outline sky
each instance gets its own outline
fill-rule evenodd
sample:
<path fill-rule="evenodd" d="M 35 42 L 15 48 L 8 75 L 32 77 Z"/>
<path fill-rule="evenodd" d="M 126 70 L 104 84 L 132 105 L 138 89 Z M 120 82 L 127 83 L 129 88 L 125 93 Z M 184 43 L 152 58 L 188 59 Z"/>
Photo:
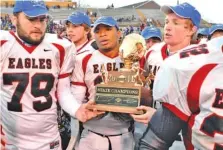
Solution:
<path fill-rule="evenodd" d="M 191 4 L 196 7 L 199 12 L 200 12 L 203 19 L 209 22 L 214 23 L 222 23 L 223 25 L 223 0 L 179 0 L 180 3 L 187 2 Z M 146 0 L 73 0 L 75 1 L 82 6 L 88 6 L 98 8 L 105 8 L 109 5 L 113 4 L 116 8 L 119 7 L 145 1 Z M 175 5 L 177 4 L 177 0 L 153 0 L 157 3 L 162 6 L 163 5 Z"/>

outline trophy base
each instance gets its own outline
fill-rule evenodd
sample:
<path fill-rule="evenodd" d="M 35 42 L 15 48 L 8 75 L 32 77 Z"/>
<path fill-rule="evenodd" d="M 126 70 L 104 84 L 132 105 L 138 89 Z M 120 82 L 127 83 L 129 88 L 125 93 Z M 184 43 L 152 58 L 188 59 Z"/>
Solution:
<path fill-rule="evenodd" d="M 107 111 L 112 112 L 125 113 L 138 114 L 136 115 L 144 114 L 144 112 L 140 110 L 137 110 L 137 109 L 133 107 L 121 106 L 106 105 L 100 104 L 95 104 L 97 105 L 92 105 L 87 107 L 87 109 L 93 110 L 94 109 L 101 111 Z"/>

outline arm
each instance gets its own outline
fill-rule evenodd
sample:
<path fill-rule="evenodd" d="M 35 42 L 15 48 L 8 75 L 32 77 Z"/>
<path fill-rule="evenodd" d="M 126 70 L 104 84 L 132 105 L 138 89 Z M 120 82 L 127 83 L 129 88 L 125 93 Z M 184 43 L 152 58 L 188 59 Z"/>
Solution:
<path fill-rule="evenodd" d="M 151 120 L 148 126 L 146 131 L 143 135 L 143 136 L 140 140 L 139 144 L 140 150 L 167 150 L 169 149 L 176 138 L 181 129 L 186 127 L 187 125 L 187 123 L 183 121 L 174 115 L 173 113 L 163 106 L 156 111 Z"/>
<path fill-rule="evenodd" d="M 75 56 L 74 51 L 75 47 L 71 46 L 67 49 L 66 48 L 66 53 L 63 64 L 62 65 L 60 71 L 59 80 L 58 78 L 57 92 L 59 100 L 59 102 L 62 108 L 69 114 L 73 117 L 77 118 L 79 121 L 84 122 L 92 118 L 97 116 L 100 113 L 94 110 L 95 111 L 91 111 L 87 109 L 87 106 L 92 104 L 93 103 L 89 101 L 87 104 L 80 104 L 73 95 L 71 91 L 70 84 L 70 74 L 72 71 L 74 67 L 74 60 Z"/>
<path fill-rule="evenodd" d="M 72 94 L 70 88 L 70 78 L 68 77 L 65 78 L 59 79 L 58 84 L 57 92 L 59 100 L 59 102 L 62 108 L 69 114 L 73 117 L 75 117 L 75 115 L 77 111 L 81 104 L 80 105 Z"/>
<path fill-rule="evenodd" d="M 94 104 L 94 102 L 90 101 L 87 102 L 89 103 L 83 104 L 78 103 L 78 102 L 72 94 L 70 88 L 70 80 L 67 76 L 67 78 L 59 79 L 57 91 L 58 93 L 59 102 L 62 108 L 73 117 L 77 118 L 78 120 L 82 122 L 86 122 L 86 121 L 91 119 L 97 116 L 98 115 L 105 113 L 100 111 L 94 110 L 93 111 L 86 108 L 89 106 Z"/>

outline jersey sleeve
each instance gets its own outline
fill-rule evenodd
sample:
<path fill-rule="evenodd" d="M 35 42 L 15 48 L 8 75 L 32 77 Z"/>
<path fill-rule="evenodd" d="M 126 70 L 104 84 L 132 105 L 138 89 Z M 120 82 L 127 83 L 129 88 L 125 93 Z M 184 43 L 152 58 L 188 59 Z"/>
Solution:
<path fill-rule="evenodd" d="M 180 118 L 185 121 L 187 121 L 191 113 L 188 106 L 187 101 L 186 94 L 187 86 L 187 82 L 189 78 L 187 74 L 189 72 L 185 71 L 177 71 L 172 65 L 168 63 L 164 63 L 160 68 L 158 72 L 157 73 L 154 83 L 153 92 L 153 96 L 154 100 L 163 103 L 163 106 L 167 108 Z"/>
<path fill-rule="evenodd" d="M 11 48 L 13 45 L 14 40 L 15 40 L 14 38 L 8 31 L 0 30 L 0 68 L 2 69 L 4 62 L 7 57 L 7 55 L 11 49 Z"/>
<path fill-rule="evenodd" d="M 72 44 L 68 46 L 65 50 L 64 59 L 62 64 L 61 65 L 59 78 L 62 78 L 70 76 L 74 68 L 74 64 L 76 55 L 76 49 L 74 45 Z"/>
<path fill-rule="evenodd" d="M 73 72 L 72 71 L 71 81 L 72 87 L 71 85 L 72 92 L 75 97 L 78 101 L 80 103 L 81 103 L 85 102 L 86 98 L 87 91 L 87 87 L 85 81 L 85 74 L 88 60 L 91 55 L 92 54 L 87 54 L 82 53 L 82 54 L 77 55 L 77 59 L 75 61 L 75 68 Z"/>

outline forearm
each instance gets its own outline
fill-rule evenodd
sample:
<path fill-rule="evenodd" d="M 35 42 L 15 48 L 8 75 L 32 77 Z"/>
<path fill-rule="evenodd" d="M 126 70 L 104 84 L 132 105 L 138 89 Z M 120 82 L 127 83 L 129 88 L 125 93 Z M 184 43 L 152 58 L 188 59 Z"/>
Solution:
<path fill-rule="evenodd" d="M 75 117 L 76 112 L 80 106 L 82 104 L 79 104 L 71 92 L 70 85 L 70 80 L 67 76 L 67 78 L 59 79 L 57 88 L 57 92 L 59 100 L 59 102 L 62 108 L 69 114 L 73 117 Z"/>
<path fill-rule="evenodd" d="M 81 103 L 86 103 L 86 87 L 85 86 L 71 85 L 71 91 L 73 95 L 78 102 L 78 103 L 83 104 Z"/>
<path fill-rule="evenodd" d="M 185 127 L 186 126 L 186 122 L 183 121 L 178 118 L 171 112 L 166 108 L 164 107 L 162 107 L 158 109 L 157 110 L 153 116 L 148 126 L 146 131 L 140 141 L 140 150 L 149 149 L 158 150 L 163 149 L 161 150 L 169 149 L 176 138 L 181 129 Z"/>

